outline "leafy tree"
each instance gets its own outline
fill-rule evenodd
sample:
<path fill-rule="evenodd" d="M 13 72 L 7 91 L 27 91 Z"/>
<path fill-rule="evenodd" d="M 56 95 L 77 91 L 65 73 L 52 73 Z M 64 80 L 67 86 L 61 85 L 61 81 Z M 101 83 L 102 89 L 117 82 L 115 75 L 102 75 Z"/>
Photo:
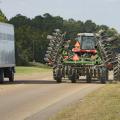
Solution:
<path fill-rule="evenodd" d="M 92 20 L 87 20 L 84 24 L 84 32 L 93 33 L 91 32 L 96 32 L 97 28 L 96 24 L 91 21 Z"/>
<path fill-rule="evenodd" d="M 23 65 L 30 63 L 29 62 L 30 60 L 31 62 L 33 58 L 32 47 L 33 42 L 32 44 L 33 41 L 32 40 L 31 34 L 32 35 L 31 27 L 23 26 L 21 27 L 20 27 L 16 30 L 15 34 L 16 38 L 16 61 L 18 65 L 24 64 Z"/>
<path fill-rule="evenodd" d="M 109 27 L 105 25 L 100 25 L 102 26 L 98 26 L 98 30 L 103 29 L 104 30 L 108 30 L 109 28 Z"/>
<path fill-rule="evenodd" d="M 17 15 L 9 20 L 9 23 L 15 24 L 13 25 L 17 28 L 18 28 L 25 25 L 26 26 L 30 26 L 31 20 L 25 16 L 24 16 L 20 14 Z"/>
<path fill-rule="evenodd" d="M 72 39 L 77 35 L 75 34 L 85 31 L 83 29 L 84 25 L 82 21 L 75 21 L 74 19 L 70 19 L 68 20 L 64 20 L 63 27 L 63 31 L 67 31 L 70 35 L 71 39 Z"/>
<path fill-rule="evenodd" d="M 118 34 L 117 30 L 113 28 L 111 28 L 107 30 L 107 32 L 108 36 L 112 37 Z"/>
<path fill-rule="evenodd" d="M 73 19 L 64 20 L 62 17 L 58 16 L 52 16 L 51 14 L 47 13 L 46 14 L 37 16 L 32 19 L 29 18 L 25 16 L 19 14 L 9 20 L 9 23 L 13 24 L 15 27 L 15 37 L 16 43 L 15 41 L 16 51 L 16 59 L 17 65 L 28 65 L 30 61 L 31 62 L 34 61 L 44 63 L 44 61 L 43 59 L 48 45 L 49 41 L 46 39 L 48 34 L 51 34 L 54 30 L 55 29 L 61 29 L 64 33 L 64 31 L 68 32 L 71 39 L 73 39 L 75 38 L 77 33 L 90 32 L 90 33 L 99 31 L 100 29 L 104 29 L 109 36 L 116 36 L 117 33 L 117 38 L 119 42 L 120 40 L 120 36 L 115 29 L 110 29 L 108 26 L 104 25 L 96 25 L 93 21 L 89 20 L 83 22 L 79 20 L 80 21 L 77 21 Z"/>
<path fill-rule="evenodd" d="M 0 22 L 7 22 L 8 21 L 6 17 L 0 9 Z"/>

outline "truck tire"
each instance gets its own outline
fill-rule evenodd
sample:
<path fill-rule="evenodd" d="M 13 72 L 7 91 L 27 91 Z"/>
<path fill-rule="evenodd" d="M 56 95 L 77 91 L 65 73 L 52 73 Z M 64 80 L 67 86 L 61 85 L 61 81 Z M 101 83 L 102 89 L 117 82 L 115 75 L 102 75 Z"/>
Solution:
<path fill-rule="evenodd" d="M 9 78 L 9 82 L 14 82 L 14 71 L 12 71 L 14 70 L 10 71 Z"/>
<path fill-rule="evenodd" d="M 1 68 L 0 70 L 0 83 L 3 83 L 4 81 L 4 72 Z"/>

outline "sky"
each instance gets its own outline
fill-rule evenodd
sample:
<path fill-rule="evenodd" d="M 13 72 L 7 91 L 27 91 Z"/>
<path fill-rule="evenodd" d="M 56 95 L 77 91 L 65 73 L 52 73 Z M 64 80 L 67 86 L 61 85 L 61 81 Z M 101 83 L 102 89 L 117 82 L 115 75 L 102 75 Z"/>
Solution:
<path fill-rule="evenodd" d="M 97 24 L 102 25 L 102 24 L 110 26 L 116 28 L 120 33 L 120 0 L 0 0 L 0 8 L 5 14 L 9 19 L 17 14 L 21 14 L 26 16 L 32 18 L 38 15 L 42 15 L 45 13 L 49 13 L 54 16 L 60 16 L 66 19 L 72 18 L 76 20 L 86 21 L 87 20 L 91 20 L 95 22 Z"/>

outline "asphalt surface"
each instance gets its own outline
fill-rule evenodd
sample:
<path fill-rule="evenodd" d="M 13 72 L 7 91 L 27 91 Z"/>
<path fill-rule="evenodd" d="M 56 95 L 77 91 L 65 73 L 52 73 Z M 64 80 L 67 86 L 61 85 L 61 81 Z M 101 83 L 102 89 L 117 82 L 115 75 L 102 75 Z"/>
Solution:
<path fill-rule="evenodd" d="M 51 73 L 44 73 L 40 74 L 36 73 L 37 74 L 26 75 L 22 75 L 16 76 L 16 80 L 14 84 L 10 84 L 6 82 L 4 85 L 0 85 L 0 120 L 46 120 L 57 113 L 58 112 L 69 105 L 79 100 L 82 100 L 86 95 L 95 90 L 98 89 L 103 86 L 104 85 L 102 85 L 98 83 L 89 84 L 83 83 L 77 83 L 73 84 L 68 81 L 60 84 L 57 84 L 52 78 Z"/>

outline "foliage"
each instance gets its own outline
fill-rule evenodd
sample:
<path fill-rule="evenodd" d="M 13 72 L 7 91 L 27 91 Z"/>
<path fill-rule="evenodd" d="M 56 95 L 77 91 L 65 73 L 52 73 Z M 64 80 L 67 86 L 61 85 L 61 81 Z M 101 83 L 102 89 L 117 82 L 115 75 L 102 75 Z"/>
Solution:
<path fill-rule="evenodd" d="M 0 9 L 0 22 L 7 22 L 8 21 L 6 17 Z"/>
<path fill-rule="evenodd" d="M 62 17 L 58 16 L 53 16 L 48 13 L 47 14 L 35 16 L 35 17 L 31 19 L 27 17 L 20 14 L 17 15 L 10 19 L 8 22 L 14 25 L 15 27 L 15 38 L 16 44 L 15 42 L 16 50 L 16 61 L 17 65 L 29 65 L 29 62 L 33 62 L 32 61 L 44 63 L 44 60 L 43 60 L 49 41 L 46 39 L 48 34 L 53 34 L 51 33 L 55 30 L 53 29 L 61 29 L 63 32 L 66 31 L 69 33 L 70 38 L 73 39 L 74 39 L 77 33 L 84 32 L 88 32 L 92 33 L 93 32 L 97 32 L 101 29 L 103 29 L 111 36 L 118 34 L 116 30 L 112 28 L 112 29 L 105 25 L 96 25 L 93 21 L 89 20 L 83 22 L 79 20 L 77 21 L 73 19 L 64 20 Z M 1 10 L 0 12 L 0 21 L 5 22 L 7 22 L 7 18 L 5 16 L 2 12 Z M 120 38 L 120 36 L 116 38 Z"/>

